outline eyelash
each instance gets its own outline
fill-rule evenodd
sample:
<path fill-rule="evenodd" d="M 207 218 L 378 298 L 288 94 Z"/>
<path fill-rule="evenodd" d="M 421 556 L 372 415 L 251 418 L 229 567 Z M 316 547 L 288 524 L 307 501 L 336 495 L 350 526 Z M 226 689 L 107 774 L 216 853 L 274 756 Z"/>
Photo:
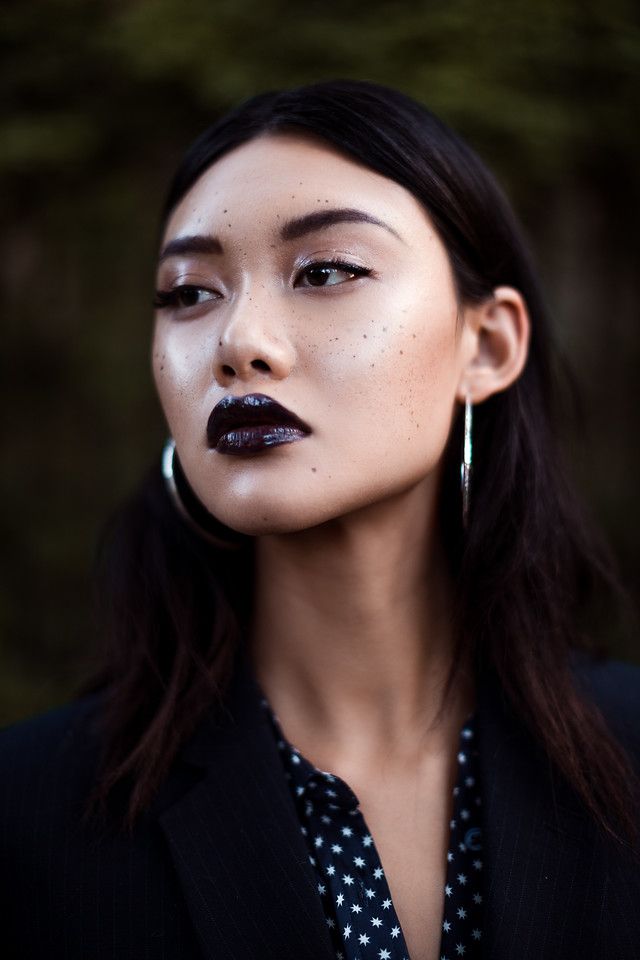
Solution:
<path fill-rule="evenodd" d="M 296 280 L 312 271 L 316 271 L 324 269 L 334 269 L 353 275 L 352 279 L 368 276 L 372 273 L 371 269 L 343 261 L 330 259 L 312 263 L 305 266 L 299 273 Z M 180 284 L 169 290 L 160 290 L 156 291 L 152 305 L 157 309 L 171 308 L 176 309 L 182 308 L 179 299 L 185 290 L 199 291 L 208 289 L 195 284 Z M 313 288 L 314 284 L 309 284 L 306 289 Z M 339 286 L 342 284 L 331 284 L 328 286 Z M 318 285 L 317 289 L 322 289 L 323 285 Z"/>

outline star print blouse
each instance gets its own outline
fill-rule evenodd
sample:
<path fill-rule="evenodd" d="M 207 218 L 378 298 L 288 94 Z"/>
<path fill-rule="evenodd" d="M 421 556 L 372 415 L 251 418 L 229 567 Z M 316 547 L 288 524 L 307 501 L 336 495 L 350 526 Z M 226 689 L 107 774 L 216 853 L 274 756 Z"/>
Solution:
<path fill-rule="evenodd" d="M 376 847 L 359 807 L 358 797 L 342 779 L 314 766 L 285 739 L 276 716 L 264 697 L 262 703 L 268 715 L 279 749 L 286 778 L 289 782 L 302 830 L 310 849 L 310 861 L 317 875 L 317 885 L 337 960 L 411 960 Z M 457 783 L 453 791 L 453 818 L 450 822 L 450 831 L 440 951 L 441 960 L 464 956 L 468 960 L 477 960 L 481 955 L 482 919 L 482 865 L 478 768 L 478 752 L 476 746 L 475 716 L 471 714 L 462 727 L 459 739 Z"/>

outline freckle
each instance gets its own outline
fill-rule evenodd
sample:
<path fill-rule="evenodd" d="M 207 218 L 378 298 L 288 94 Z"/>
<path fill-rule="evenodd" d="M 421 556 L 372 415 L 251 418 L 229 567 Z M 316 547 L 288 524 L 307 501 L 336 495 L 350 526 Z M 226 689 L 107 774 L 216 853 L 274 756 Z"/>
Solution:
<path fill-rule="evenodd" d="M 218 343 L 219 346 L 222 346 L 222 340 L 220 339 Z"/>
<path fill-rule="evenodd" d="M 385 327 L 383 327 L 383 332 L 387 332 L 387 328 Z"/>
<path fill-rule="evenodd" d="M 414 333 L 413 332 L 412 337 L 415 339 L 417 335 Z"/>
<path fill-rule="evenodd" d="M 400 355 L 403 355 L 403 350 L 401 350 L 399 351 Z"/>
<path fill-rule="evenodd" d="M 311 470 L 313 472 L 317 472 L 317 468 L 316 467 L 312 467 Z"/>
<path fill-rule="evenodd" d="M 231 228 L 232 224 L 230 223 L 228 223 L 228 227 Z"/>
<path fill-rule="evenodd" d="M 365 334 L 363 334 L 363 338 L 367 338 L 367 335 Z"/>
<path fill-rule="evenodd" d="M 376 364 L 372 363 L 369 365 L 373 368 L 375 365 Z"/>
<path fill-rule="evenodd" d="M 163 371 L 164 369 L 164 365 L 161 365 L 160 367 L 160 371 Z"/>

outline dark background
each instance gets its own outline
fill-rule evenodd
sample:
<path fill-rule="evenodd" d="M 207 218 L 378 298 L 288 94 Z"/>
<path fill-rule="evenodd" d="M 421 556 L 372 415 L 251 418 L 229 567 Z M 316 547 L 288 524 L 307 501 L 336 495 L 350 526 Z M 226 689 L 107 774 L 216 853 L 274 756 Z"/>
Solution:
<path fill-rule="evenodd" d="M 152 387 L 148 358 L 157 216 L 167 180 L 186 145 L 226 107 L 260 90 L 338 76 L 371 79 L 398 87 L 428 104 L 471 142 L 504 183 L 531 238 L 550 302 L 560 345 L 570 360 L 584 398 L 584 414 L 566 437 L 576 482 L 613 544 L 624 576 L 636 597 L 640 595 L 638 481 L 638 291 L 640 28 L 636 2 L 567 0 L 336 2 L 285 3 L 274 0 L 97 0 L 27 0 L 3 5 L 0 17 L 4 108 L 0 124 L 3 438 L 0 611 L 0 723 L 64 701 L 87 670 L 95 634 L 89 612 L 89 569 L 100 526 L 159 451 L 165 433 Z M 614 654 L 640 662 L 640 641 L 634 631 L 612 638 Z"/>

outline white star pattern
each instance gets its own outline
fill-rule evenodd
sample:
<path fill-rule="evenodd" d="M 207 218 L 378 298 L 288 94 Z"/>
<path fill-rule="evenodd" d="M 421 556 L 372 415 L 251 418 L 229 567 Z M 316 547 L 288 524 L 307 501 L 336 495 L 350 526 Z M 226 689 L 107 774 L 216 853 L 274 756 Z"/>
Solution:
<path fill-rule="evenodd" d="M 323 909 L 336 960 L 409 960 L 407 948 L 374 839 L 368 830 L 357 797 L 345 782 L 328 771 L 318 770 L 280 735 L 283 774 L 289 782 L 307 848 L 315 854 L 308 858 L 317 878 L 318 901 Z M 459 735 L 457 782 L 454 786 L 447 855 L 444 907 L 441 919 L 441 960 L 479 960 L 482 935 L 482 845 L 481 825 L 479 820 L 478 757 L 472 723 L 468 720 Z M 308 797 L 313 790 L 313 804 Z"/>

